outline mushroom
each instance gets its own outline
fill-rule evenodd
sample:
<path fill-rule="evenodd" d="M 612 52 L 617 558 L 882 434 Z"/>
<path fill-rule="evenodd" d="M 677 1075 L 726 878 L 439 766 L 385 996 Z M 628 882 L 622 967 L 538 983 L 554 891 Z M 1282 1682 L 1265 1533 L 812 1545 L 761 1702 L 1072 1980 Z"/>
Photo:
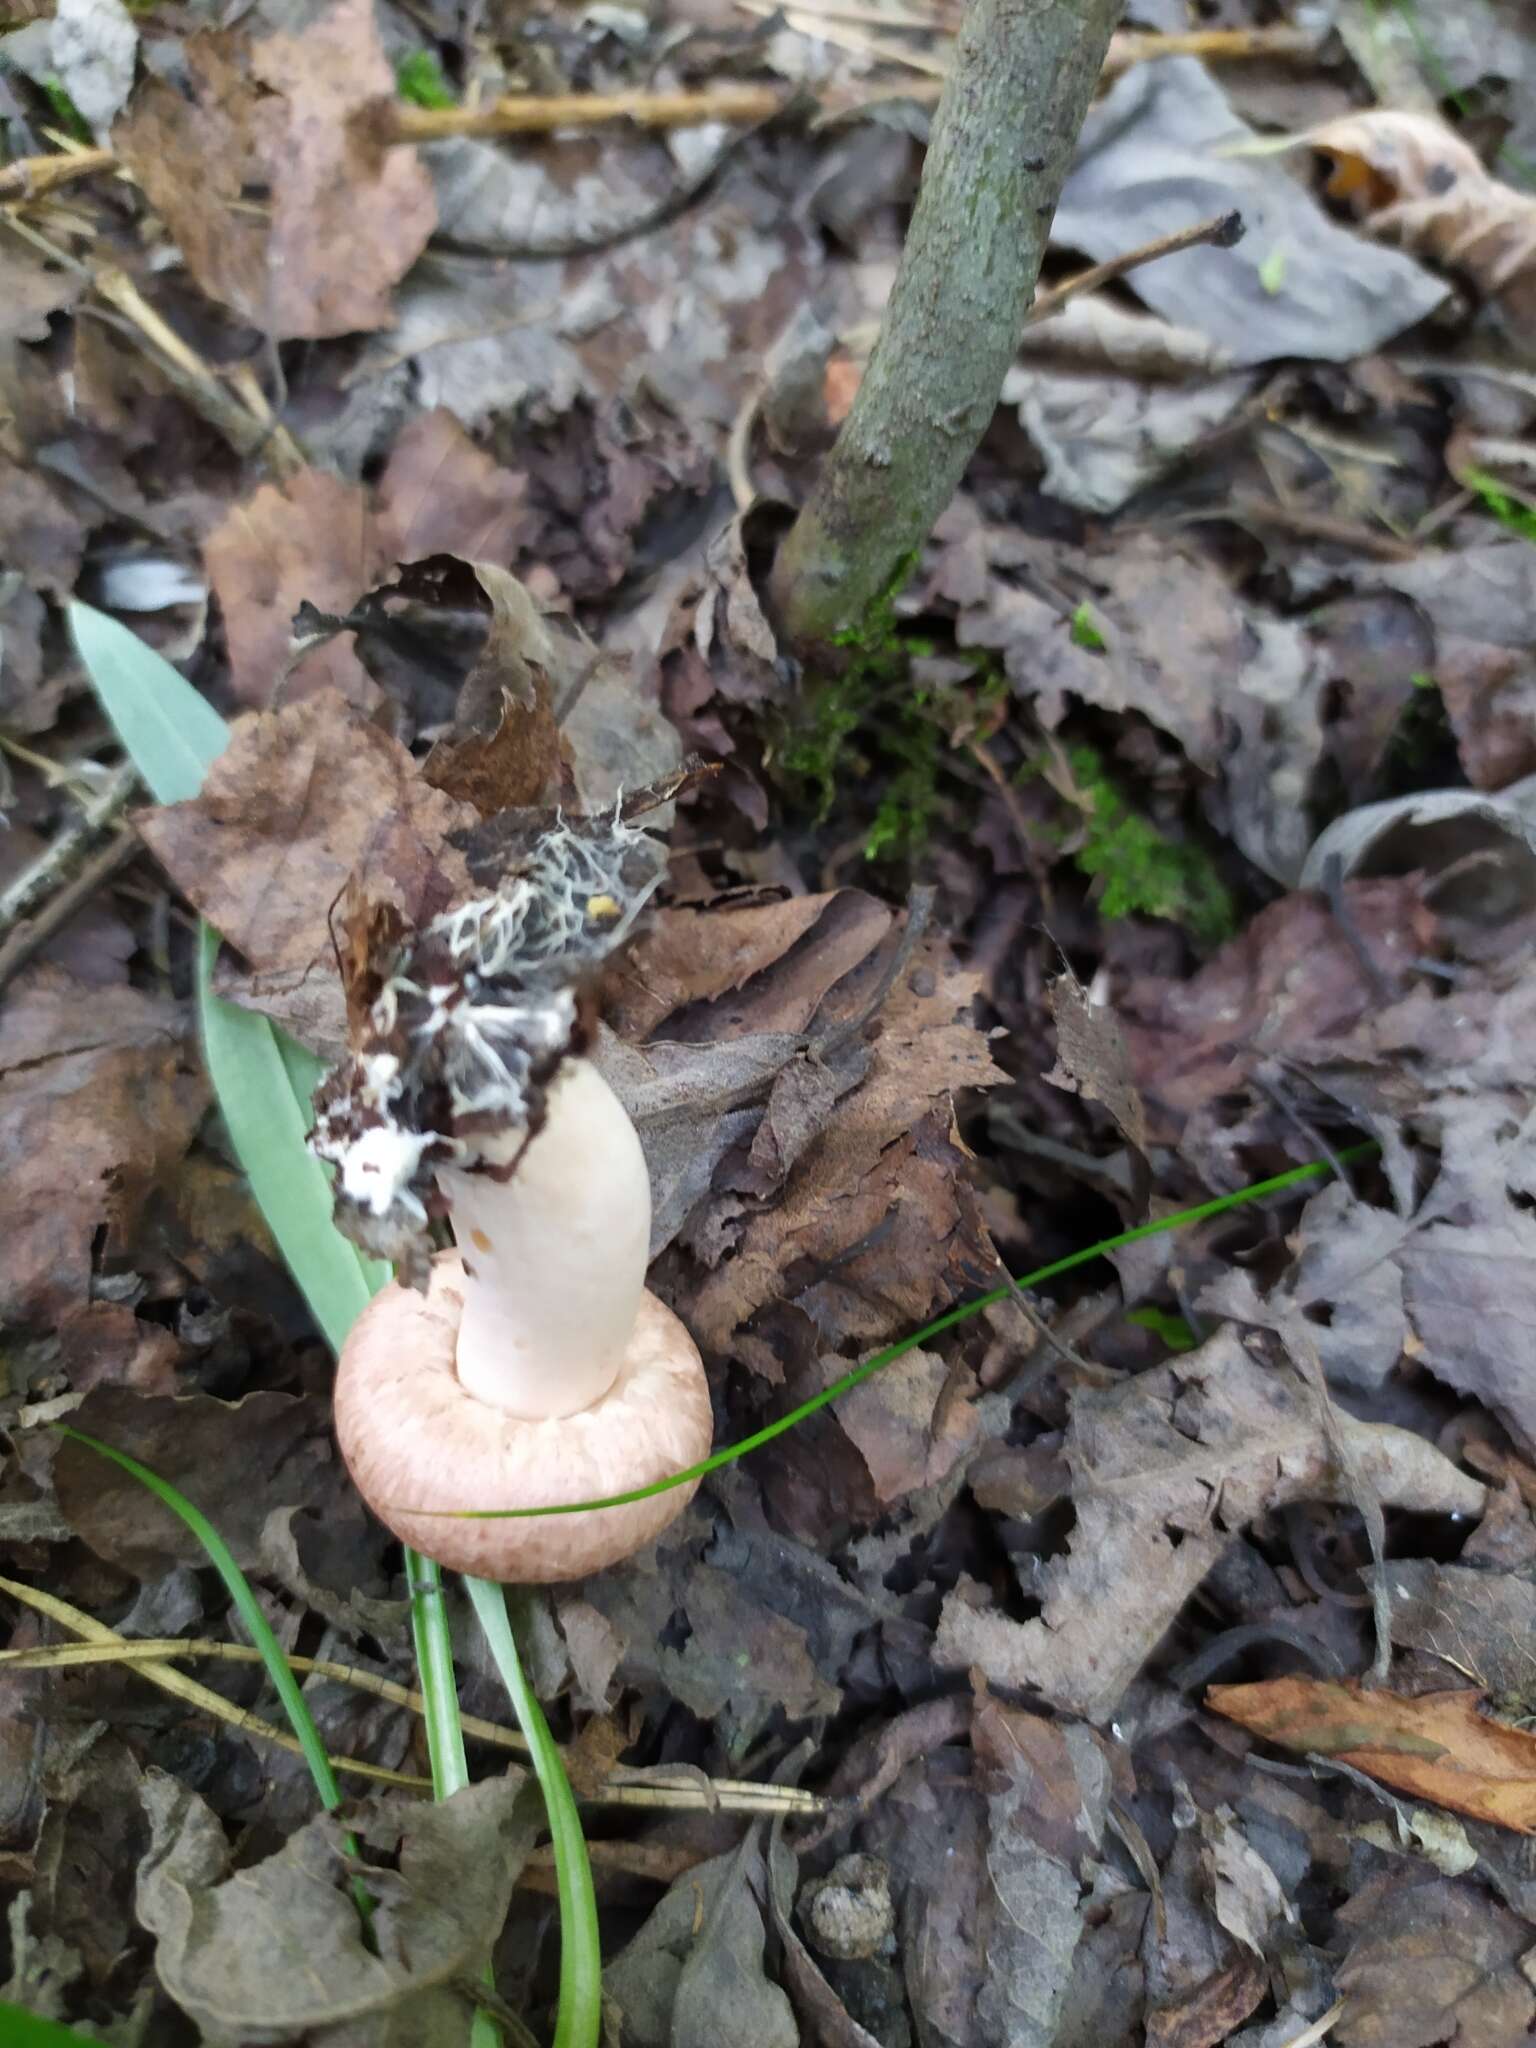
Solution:
<path fill-rule="evenodd" d="M 335 1391 L 337 1437 L 354 1482 L 385 1526 L 428 1557 L 481 1578 L 515 1581 L 576 1579 L 625 1557 L 659 1534 L 690 1500 L 698 1481 L 620 1507 L 531 1519 L 461 1518 L 458 1511 L 528 1509 L 637 1490 L 698 1462 L 709 1450 L 713 1420 L 701 1356 L 680 1319 L 645 1288 L 652 1207 L 645 1157 L 628 1114 L 585 1052 L 579 985 L 627 934 L 660 875 L 660 849 L 618 816 L 563 822 L 532 836 L 491 894 L 461 905 L 397 940 L 354 1019 L 354 1052 L 321 1089 L 314 1149 L 337 1166 L 337 1219 L 359 1243 L 396 1259 L 400 1278 L 371 1301 L 343 1346 Z M 450 1218 L 457 1247 L 427 1256 L 424 1234 L 434 1213 Z"/>

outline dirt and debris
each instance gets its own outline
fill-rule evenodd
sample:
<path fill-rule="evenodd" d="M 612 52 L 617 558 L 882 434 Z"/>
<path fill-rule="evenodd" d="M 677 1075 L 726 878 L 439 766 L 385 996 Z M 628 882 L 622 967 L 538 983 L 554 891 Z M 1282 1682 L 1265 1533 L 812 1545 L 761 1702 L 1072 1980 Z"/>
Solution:
<path fill-rule="evenodd" d="M 565 1020 L 631 1113 L 652 1179 L 651 1283 L 703 1349 L 722 1444 L 816 1410 L 707 1482 L 658 1544 L 582 1584 L 529 1596 L 518 1626 L 591 1840 L 610 2040 L 660 2048 L 1516 2048 L 1536 2025 L 1536 1380 L 1536 22 L 1527 6 L 1131 0 L 1056 215 L 1041 305 L 958 495 L 862 631 L 813 664 L 781 640 L 768 571 L 861 384 L 906 231 L 959 6 L 706 0 L 469 10 L 377 0 L 266 0 L 213 18 L 157 0 L 28 0 L 0 30 L 0 2041 L 18 2012 L 118 2044 L 398 2048 L 464 2043 L 484 1959 L 514 2039 L 551 2037 L 560 1945 L 542 1808 L 461 1591 L 446 1590 L 473 1786 L 433 1805 L 401 1551 L 361 1506 L 330 1435 L 332 1359 L 243 1174 L 198 1052 L 198 921 L 219 933 L 215 995 L 271 1019 L 294 1074 L 341 1056 L 414 933 L 497 885 L 542 830 L 644 838 L 645 913 L 594 956 Z M 70 632 L 72 601 L 116 615 L 231 724 L 199 796 L 158 806 L 130 779 Z M 326 1816 L 223 1585 L 180 1520 L 60 1423 L 138 1460 L 194 1499 L 247 1575 L 339 1767 L 345 1805 Z M 1323 1173 L 1015 1291 L 1004 1280 L 1315 1161 Z M 1144 262 L 1145 245 L 1236 212 L 1243 228 Z"/>

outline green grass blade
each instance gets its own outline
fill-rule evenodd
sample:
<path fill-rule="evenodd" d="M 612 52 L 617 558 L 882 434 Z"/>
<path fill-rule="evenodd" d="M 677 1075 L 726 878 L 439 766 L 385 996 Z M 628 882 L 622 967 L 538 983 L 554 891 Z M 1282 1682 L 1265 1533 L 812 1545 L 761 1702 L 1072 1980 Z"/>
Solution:
<path fill-rule="evenodd" d="M 0 2043 L 5 2048 L 101 2048 L 97 2037 L 87 2037 L 61 2024 L 29 2013 L 20 2007 L 5 2001 L 0 2001 Z"/>
<path fill-rule="evenodd" d="M 524 1673 L 507 1612 L 503 1587 L 467 1576 L 464 1583 L 530 1749 L 533 1766 L 543 1795 L 555 1862 L 561 1941 L 559 2001 L 554 2048 L 597 2048 L 601 2029 L 601 1958 L 594 1887 L 586 1845 L 576 1805 L 561 1754 L 550 1733 L 537 1698 Z"/>
<path fill-rule="evenodd" d="M 289 1050 L 267 1019 L 217 998 L 210 984 L 218 938 L 204 925 L 199 945 L 198 990 L 205 1060 L 235 1152 L 283 1256 L 329 1343 L 338 1350 L 364 1305 L 389 1278 L 387 1267 L 365 1258 L 334 1227 L 330 1177 L 304 1143 L 311 1118 L 308 1097 L 295 1093 L 294 1075 L 306 1076 L 312 1057 L 295 1044 Z"/>
<path fill-rule="evenodd" d="M 135 1478 L 181 1520 L 201 1545 L 221 1579 L 265 1667 L 301 1749 L 323 1807 L 336 1812 L 343 1800 L 324 1746 L 295 1677 L 240 1567 L 217 1529 L 186 1496 L 132 1456 L 64 1423 L 60 1433 L 108 1459 Z M 354 1877 L 351 1887 L 366 1934 L 370 1931 L 372 1902 L 360 1878 Z M 344 1838 L 349 1853 L 360 1860 L 361 1852 L 354 1836 Z"/>
<path fill-rule="evenodd" d="M 78 653 L 124 747 L 156 801 L 166 805 L 196 797 L 208 769 L 228 744 L 229 728 L 217 712 L 162 656 L 113 618 L 77 601 L 69 606 L 69 622 Z"/>
<path fill-rule="evenodd" d="M 59 1424 L 61 1434 L 91 1449 L 134 1477 L 179 1518 L 199 1542 L 223 1582 L 254 1646 L 258 1649 L 304 1755 L 323 1805 L 330 1811 L 339 1808 L 342 1798 L 325 1750 L 294 1675 L 238 1563 L 217 1529 L 187 1497 L 135 1458 L 67 1424 Z"/>
<path fill-rule="evenodd" d="M 694 1465 L 644 1487 L 604 1497 L 524 1509 L 431 1511 L 412 1508 L 412 1513 L 436 1519 L 519 1519 L 590 1512 L 639 1502 L 708 1475 L 776 1439 L 914 1349 L 1006 1298 L 1017 1288 L 1030 1288 L 1127 1245 L 1206 1219 L 1330 1173 L 1334 1169 L 1329 1161 L 1316 1161 L 1097 1242 L 949 1310 L 866 1361 L 793 1410 L 745 1438 L 716 1451 Z M 1352 1163 L 1373 1155 L 1380 1148 L 1367 1140 L 1336 1155 L 1339 1163 Z"/>

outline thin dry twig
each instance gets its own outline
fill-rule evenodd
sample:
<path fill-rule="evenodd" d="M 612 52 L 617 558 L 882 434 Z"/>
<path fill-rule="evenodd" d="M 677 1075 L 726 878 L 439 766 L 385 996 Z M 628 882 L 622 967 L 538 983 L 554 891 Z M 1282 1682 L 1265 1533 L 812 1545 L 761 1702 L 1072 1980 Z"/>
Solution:
<path fill-rule="evenodd" d="M 79 914 L 96 893 L 132 862 L 139 850 L 138 838 L 125 826 L 83 865 L 79 873 L 45 902 L 35 916 L 11 931 L 0 945 L 0 990 Z"/>
<path fill-rule="evenodd" d="M 234 1708 L 222 1696 L 159 1667 L 174 1658 L 193 1658 L 245 1664 L 264 1663 L 261 1652 L 248 1645 L 201 1639 L 126 1639 L 64 1602 L 1 1576 L 0 1589 L 85 1639 L 73 1643 L 0 1651 L 0 1669 L 23 1670 L 71 1669 L 103 1662 L 142 1667 L 144 1677 L 252 1733 L 297 1751 L 297 1743 L 267 1723 Z M 815 1816 L 826 1811 L 826 1801 L 799 1788 L 686 1775 L 672 1781 L 616 1764 L 603 1785 L 583 1795 L 590 1803 L 665 1809 Z M 425 1711 L 421 1695 L 400 1683 L 342 1662 L 290 1654 L 285 1659 L 295 1673 L 329 1678 L 420 1715 Z M 526 1756 L 527 1744 L 520 1732 L 467 1713 L 460 1717 L 465 1735 Z M 334 1757 L 332 1764 L 411 1789 L 431 1789 L 425 1780 Z"/>
<path fill-rule="evenodd" d="M 57 832 L 51 843 L 0 892 L 0 937 L 8 933 L 67 878 L 100 834 L 114 822 L 138 787 L 138 773 L 132 762 L 124 762 L 111 772 L 97 793 L 83 804 L 79 816 Z"/>
<path fill-rule="evenodd" d="M 451 138 L 554 133 L 626 123 L 657 130 L 715 122 L 731 125 L 754 125 L 783 113 L 793 98 L 778 86 L 729 84 L 688 92 L 507 96 L 485 107 L 429 109 L 400 104 L 382 118 L 383 139 L 392 144 L 414 144 Z M 1279 27 L 1249 30 L 1208 30 L 1179 34 L 1119 34 L 1113 39 L 1103 73 L 1107 79 L 1138 63 L 1173 55 L 1194 55 L 1217 62 L 1262 58 L 1303 61 L 1317 53 L 1318 41 L 1303 30 Z M 0 170 L 0 204 L 26 205 L 69 183 L 124 168 L 108 148 L 83 148 L 17 159 Z M 856 45 L 860 52 L 928 74 L 903 97 L 934 99 L 946 67 L 944 61 L 870 39 Z M 841 17 L 863 19 L 870 10 L 832 9 L 825 16 L 805 6 L 790 10 L 804 31 L 837 41 L 827 28 Z M 736 0 L 744 12 L 765 17 L 782 11 L 772 0 Z M 892 29 L 910 32 L 920 25 L 915 19 L 892 17 Z M 951 32 L 934 23 L 935 33 Z"/>
<path fill-rule="evenodd" d="M 1232 211 L 1150 241 L 1038 293 L 1026 317 L 1026 326 L 1051 318 L 1070 301 L 1101 288 L 1154 261 L 1207 243 L 1222 248 L 1234 246 L 1245 232 L 1240 213 Z"/>
<path fill-rule="evenodd" d="M 782 87 L 727 84 L 701 90 L 664 93 L 629 91 L 602 95 L 508 96 L 480 108 L 456 107 L 433 109 L 402 105 L 389 110 L 385 139 L 394 144 L 421 143 L 461 137 L 487 138 L 518 134 L 542 134 L 628 123 L 647 129 L 661 130 L 706 124 L 754 125 L 779 113 L 789 100 Z"/>

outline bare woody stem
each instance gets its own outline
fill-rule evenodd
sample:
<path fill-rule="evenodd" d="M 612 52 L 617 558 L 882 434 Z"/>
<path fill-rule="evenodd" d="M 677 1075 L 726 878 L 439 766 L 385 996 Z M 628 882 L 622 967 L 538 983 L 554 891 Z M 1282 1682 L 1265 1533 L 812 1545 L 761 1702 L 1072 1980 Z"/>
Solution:
<path fill-rule="evenodd" d="M 809 500 L 779 553 L 773 591 L 791 643 L 804 654 L 857 627 L 896 580 L 948 502 L 991 419 L 1031 303 L 1052 219 L 1122 0 L 971 0 L 939 105 L 906 246 L 878 341 L 853 406 Z"/>

